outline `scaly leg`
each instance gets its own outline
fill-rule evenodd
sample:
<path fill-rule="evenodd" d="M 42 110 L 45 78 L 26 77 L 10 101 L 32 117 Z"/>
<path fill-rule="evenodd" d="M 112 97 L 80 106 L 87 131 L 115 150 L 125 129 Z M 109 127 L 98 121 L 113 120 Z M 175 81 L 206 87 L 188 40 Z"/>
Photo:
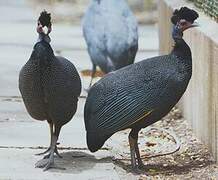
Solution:
<path fill-rule="evenodd" d="M 49 154 L 44 156 L 44 159 L 48 158 L 50 154 L 52 141 L 52 136 L 54 132 L 53 133 L 54 129 L 54 124 L 49 122 L 47 123 L 49 123 L 50 135 L 50 145 L 47 150 L 41 153 L 36 154 L 34 154 L 38 156 L 39 155 L 43 155 L 47 153 L 49 153 Z M 63 158 L 62 157 L 59 153 L 57 149 L 58 142 L 57 144 L 56 142 L 55 153 L 59 158 Z"/>
<path fill-rule="evenodd" d="M 141 159 L 140 156 L 138 145 L 137 140 L 138 142 L 138 134 L 139 130 L 132 129 L 129 135 L 129 143 L 130 147 L 131 159 L 131 163 L 133 171 L 138 174 L 139 173 L 144 173 L 138 168 L 142 165 L 140 164 L 143 164 Z M 136 161 L 136 157 L 137 157 L 138 165 L 137 165 Z"/>
<path fill-rule="evenodd" d="M 49 123 L 50 135 L 50 145 L 47 150 L 41 153 L 36 154 L 34 154 L 38 156 L 39 155 L 43 155 L 49 152 L 50 152 L 52 140 L 53 130 L 53 123 Z"/>
<path fill-rule="evenodd" d="M 129 135 L 129 141 L 130 149 L 131 159 L 131 163 L 133 171 L 135 171 L 137 168 L 136 159 L 135 155 L 136 151 L 135 153 L 134 139 L 130 136 L 132 135 Z"/>
<path fill-rule="evenodd" d="M 139 169 L 143 169 L 144 167 L 144 165 L 141 158 L 139 149 L 138 145 L 137 141 L 138 143 L 138 132 L 137 134 L 137 138 L 134 140 L 136 141 L 135 146 L 136 155 L 138 163 L 138 167 Z"/>
<path fill-rule="evenodd" d="M 50 152 L 48 156 L 47 154 L 47 158 L 43 158 L 43 159 L 38 161 L 35 166 L 35 167 L 40 168 L 44 168 L 44 172 L 45 171 L 51 168 L 59 169 L 63 170 L 66 168 L 63 168 L 55 166 L 54 161 L 54 155 L 56 147 L 56 145 L 58 138 L 61 128 L 62 127 L 56 126 L 55 127 L 55 131 L 52 135 L 52 138 Z"/>
<path fill-rule="evenodd" d="M 54 152 L 59 158 L 63 158 L 59 153 L 57 149 L 57 147 L 56 145 Z M 50 157 L 51 150 L 51 146 L 48 152 L 50 153 L 46 155 L 42 158 L 45 159 L 46 159 Z"/>
<path fill-rule="evenodd" d="M 91 88 L 92 84 L 96 71 L 96 66 L 97 65 L 93 64 L 92 75 L 91 73 L 91 78 L 88 90 Z"/>

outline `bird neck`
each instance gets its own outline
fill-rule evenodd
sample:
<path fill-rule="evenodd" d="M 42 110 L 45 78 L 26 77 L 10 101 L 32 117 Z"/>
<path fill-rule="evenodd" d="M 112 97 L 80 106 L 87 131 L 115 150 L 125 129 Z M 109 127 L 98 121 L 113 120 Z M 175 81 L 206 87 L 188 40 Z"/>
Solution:
<path fill-rule="evenodd" d="M 31 56 L 29 60 L 35 64 L 38 64 L 40 66 L 47 66 L 52 62 L 55 57 L 54 53 L 50 45 L 50 44 L 43 40 L 44 41 L 40 41 L 35 44 Z"/>
<path fill-rule="evenodd" d="M 44 52 L 41 54 L 41 58 L 39 60 L 39 65 L 41 72 L 44 72 L 47 68 L 51 66 L 51 62 L 52 62 L 55 56 L 54 55 L 53 49 L 51 48 L 50 44 L 45 41 L 38 42 L 43 46 L 44 51 L 43 49 Z"/>
<path fill-rule="evenodd" d="M 184 63 L 191 63 L 192 57 L 190 48 L 184 40 L 183 38 L 183 34 L 177 26 L 174 26 L 172 34 L 172 36 L 174 40 L 175 44 L 173 49 L 171 53 L 175 55 L 181 59 L 187 61 Z"/>
<path fill-rule="evenodd" d="M 191 60 L 191 52 L 190 48 L 183 39 L 173 39 L 175 40 L 175 44 L 173 50 L 172 49 L 172 54 L 173 54 L 183 59 L 187 60 Z"/>
<path fill-rule="evenodd" d="M 38 39 L 37 42 L 46 41 L 44 42 L 50 43 L 51 41 L 50 37 L 48 37 L 50 36 L 43 33 L 39 33 Z"/>

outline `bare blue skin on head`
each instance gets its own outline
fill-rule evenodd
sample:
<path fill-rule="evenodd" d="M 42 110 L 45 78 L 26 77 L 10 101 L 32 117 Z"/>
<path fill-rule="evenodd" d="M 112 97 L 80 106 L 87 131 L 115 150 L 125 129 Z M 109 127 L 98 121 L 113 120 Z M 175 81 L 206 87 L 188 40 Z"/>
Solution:
<path fill-rule="evenodd" d="M 183 33 L 179 27 L 178 23 L 177 25 L 174 25 L 172 31 L 172 37 L 174 40 L 177 39 L 182 39 L 183 35 Z"/>

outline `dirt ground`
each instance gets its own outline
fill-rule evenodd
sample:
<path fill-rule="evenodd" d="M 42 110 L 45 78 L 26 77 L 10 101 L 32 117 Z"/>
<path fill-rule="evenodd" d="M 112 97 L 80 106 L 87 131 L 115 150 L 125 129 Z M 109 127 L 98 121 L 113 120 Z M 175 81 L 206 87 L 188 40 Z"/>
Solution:
<path fill-rule="evenodd" d="M 218 167 L 215 162 L 212 156 L 209 152 L 205 145 L 200 142 L 195 136 L 193 132 L 189 127 L 186 120 L 182 117 L 181 113 L 178 109 L 174 108 L 169 115 L 162 120 L 156 123 L 153 127 L 161 128 L 169 130 L 175 133 L 180 141 L 181 145 L 180 150 L 172 154 L 158 157 L 150 158 L 144 158 L 143 161 L 146 166 L 145 167 L 144 174 L 139 176 L 139 180 L 150 179 L 182 179 L 209 179 L 213 180 L 218 179 Z M 115 164 L 123 168 L 128 172 L 131 173 L 130 165 L 130 161 L 125 159 L 130 156 L 128 154 L 123 158 L 114 160 Z M 146 138 L 143 135 L 144 131 L 142 131 L 140 135 L 139 142 L 141 137 Z M 144 149 L 149 148 L 144 145 Z M 123 143 L 127 145 L 127 141 Z M 141 148 L 141 153 L 143 154 L 142 150 Z M 125 133 L 124 131 L 120 133 Z"/>

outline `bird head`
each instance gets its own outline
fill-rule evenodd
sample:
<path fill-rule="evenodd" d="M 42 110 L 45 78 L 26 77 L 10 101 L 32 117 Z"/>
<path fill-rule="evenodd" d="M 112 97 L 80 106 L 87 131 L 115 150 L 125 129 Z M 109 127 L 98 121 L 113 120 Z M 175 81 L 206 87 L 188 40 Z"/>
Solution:
<path fill-rule="evenodd" d="M 37 32 L 40 34 L 48 35 L 52 30 L 51 17 L 50 13 L 48 13 L 48 12 L 44 10 L 44 12 L 43 10 L 40 14 L 40 17 L 38 18 L 37 27 Z"/>
<path fill-rule="evenodd" d="M 174 38 L 182 38 L 183 34 L 184 31 L 190 28 L 198 26 L 198 24 L 194 22 L 199 16 L 197 12 L 193 10 L 186 7 L 183 7 L 178 10 L 177 8 L 173 13 L 173 16 L 171 18 L 171 22 L 172 22 L 174 26 L 173 29 L 173 33 L 172 33 Z"/>

